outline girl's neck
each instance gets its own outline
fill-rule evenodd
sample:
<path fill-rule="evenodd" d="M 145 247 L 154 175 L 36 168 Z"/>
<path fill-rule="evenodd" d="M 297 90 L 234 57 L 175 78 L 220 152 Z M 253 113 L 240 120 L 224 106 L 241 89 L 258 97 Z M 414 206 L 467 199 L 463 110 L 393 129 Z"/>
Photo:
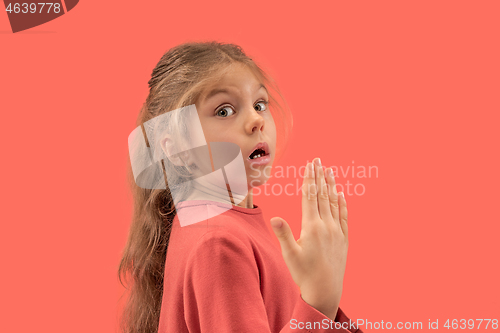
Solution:
<path fill-rule="evenodd" d="M 253 190 L 251 187 L 248 191 L 248 194 L 243 199 L 236 197 L 236 198 L 228 196 L 227 189 L 223 189 L 205 184 L 205 183 L 195 180 L 192 184 L 193 186 L 190 193 L 184 201 L 195 200 L 207 200 L 214 201 L 237 206 L 247 208 L 253 209 Z M 236 204 L 233 202 L 240 201 Z"/>

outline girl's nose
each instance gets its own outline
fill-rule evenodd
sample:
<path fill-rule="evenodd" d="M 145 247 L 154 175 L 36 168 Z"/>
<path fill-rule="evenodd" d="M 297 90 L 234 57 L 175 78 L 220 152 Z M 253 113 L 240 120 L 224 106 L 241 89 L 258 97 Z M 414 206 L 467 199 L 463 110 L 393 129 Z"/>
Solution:
<path fill-rule="evenodd" d="M 247 130 L 248 134 L 251 134 L 258 131 L 263 131 L 265 122 L 264 118 L 256 111 L 252 108 L 249 112 L 249 115 L 245 125 Z"/>

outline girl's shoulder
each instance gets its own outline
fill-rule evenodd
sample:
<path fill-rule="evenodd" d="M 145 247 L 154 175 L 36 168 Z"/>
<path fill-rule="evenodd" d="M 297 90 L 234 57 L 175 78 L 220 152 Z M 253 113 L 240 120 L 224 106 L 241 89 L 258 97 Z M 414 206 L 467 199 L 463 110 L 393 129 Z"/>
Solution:
<path fill-rule="evenodd" d="M 180 227 L 179 221 L 175 219 L 168 245 L 166 262 L 169 269 L 166 275 L 172 278 L 176 275 L 178 279 L 185 279 L 184 274 L 191 275 L 196 271 L 201 272 L 210 272 L 219 264 L 227 268 L 235 267 L 244 262 L 249 265 L 248 269 L 256 269 L 254 250 L 258 246 L 249 232 L 244 226 L 239 216 L 230 213 L 212 216 L 196 223 Z M 190 209 L 194 214 L 207 208 L 198 207 Z"/>
<path fill-rule="evenodd" d="M 260 233 L 259 226 L 264 224 L 261 208 L 248 209 L 214 202 L 198 200 L 185 203 L 179 207 L 173 225 L 172 237 L 181 240 L 184 244 L 188 243 L 192 246 L 208 242 L 213 243 L 225 243 L 237 241 L 242 243 L 251 248 L 255 235 Z"/>

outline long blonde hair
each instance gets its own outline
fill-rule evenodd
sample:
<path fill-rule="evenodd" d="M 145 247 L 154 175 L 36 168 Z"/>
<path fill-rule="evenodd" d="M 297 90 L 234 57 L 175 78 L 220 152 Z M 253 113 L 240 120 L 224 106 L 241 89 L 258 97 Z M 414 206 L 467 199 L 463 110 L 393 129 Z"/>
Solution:
<path fill-rule="evenodd" d="M 158 329 L 162 300 L 165 263 L 172 222 L 176 213 L 174 203 L 168 185 L 163 189 L 141 189 L 134 181 L 131 165 L 129 165 L 127 178 L 133 195 L 133 215 L 126 245 L 124 249 L 118 270 L 119 281 L 128 291 L 122 297 L 127 295 L 126 302 L 120 315 L 120 332 L 129 333 L 157 333 Z M 239 63 L 247 66 L 266 85 L 270 99 L 269 107 L 275 121 L 277 129 L 278 159 L 284 151 L 292 126 L 291 114 L 285 100 L 271 77 L 267 75 L 255 62 L 244 53 L 239 45 L 210 42 L 189 42 L 173 47 L 164 54 L 154 69 L 148 82 L 149 93 L 137 119 L 136 126 L 140 126 L 147 121 L 166 112 L 196 103 L 202 91 L 210 84 L 219 80 L 231 64 Z M 178 169 L 179 177 L 189 177 L 187 172 Z M 171 165 L 165 160 L 164 168 L 183 168 Z"/>

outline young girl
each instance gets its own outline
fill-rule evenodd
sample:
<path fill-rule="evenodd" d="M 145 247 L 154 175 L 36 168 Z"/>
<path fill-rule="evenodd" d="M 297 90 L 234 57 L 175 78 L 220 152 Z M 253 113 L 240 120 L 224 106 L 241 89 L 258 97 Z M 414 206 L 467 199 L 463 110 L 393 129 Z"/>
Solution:
<path fill-rule="evenodd" d="M 133 284 L 121 319 L 122 332 L 132 333 L 233 332 L 360 332 L 339 307 L 348 247 L 347 209 L 344 194 L 337 193 L 331 168 L 323 169 L 319 158 L 307 164 L 302 187 L 302 228 L 299 240 L 295 241 L 288 223 L 277 216 L 269 221 L 282 249 L 276 246 L 264 220 L 261 208 L 253 203 L 252 188 L 266 183 L 270 174 L 269 169 L 282 151 L 291 122 L 290 116 L 271 94 L 272 89 L 281 97 L 279 91 L 265 73 L 237 45 L 209 42 L 183 44 L 169 50 L 158 63 L 149 82 L 150 92 L 137 121 L 138 129 L 135 137 L 144 140 L 143 151 L 150 149 L 158 157 L 143 163 L 148 157 L 131 148 L 131 185 L 134 197 L 134 214 L 128 240 L 118 272 L 120 281 L 130 275 Z M 151 176 L 144 176 L 147 167 L 154 171 Z"/>

